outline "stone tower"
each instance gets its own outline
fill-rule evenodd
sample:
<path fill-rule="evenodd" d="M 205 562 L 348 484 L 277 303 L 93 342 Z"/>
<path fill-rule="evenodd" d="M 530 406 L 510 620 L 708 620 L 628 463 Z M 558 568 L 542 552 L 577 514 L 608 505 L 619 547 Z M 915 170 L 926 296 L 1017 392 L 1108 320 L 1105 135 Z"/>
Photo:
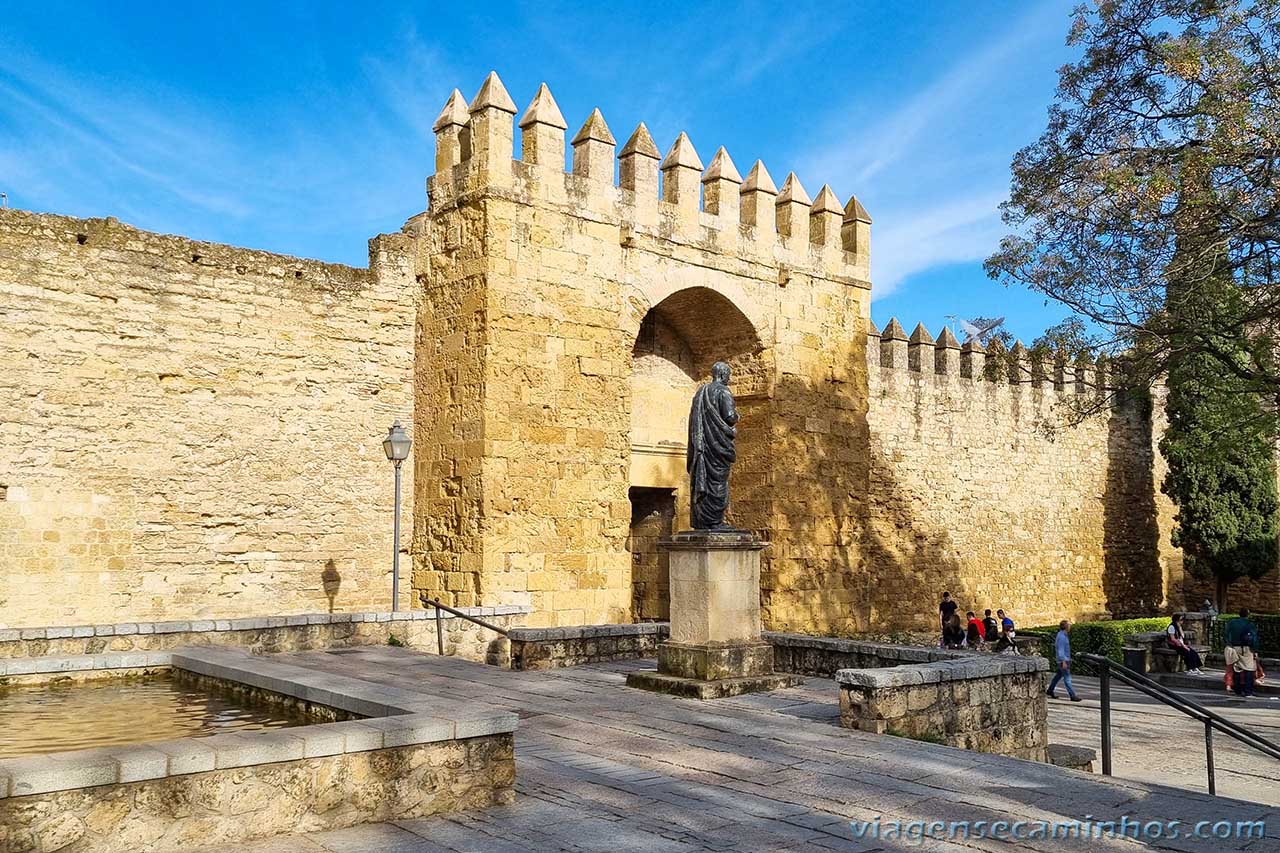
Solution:
<path fill-rule="evenodd" d="M 812 200 L 793 173 L 778 188 L 758 160 L 743 179 L 723 146 L 705 167 L 689 136 L 681 132 L 663 156 L 642 122 L 619 150 L 601 111 L 595 109 L 572 137 L 572 170 L 565 172 L 565 120 L 545 83 L 519 117 L 520 159 L 513 159 L 517 106 L 492 72 L 468 105 L 455 89 L 436 122 L 436 174 L 428 180 L 429 210 L 421 222 L 415 416 L 415 586 L 457 604 L 530 604 L 537 622 L 566 625 L 664 617 L 664 575 L 655 537 L 688 524 L 684 447 L 689 395 L 717 359 L 730 362 L 741 415 L 731 521 L 771 539 L 761 582 L 765 621 L 769 627 L 827 631 L 851 627 L 867 592 L 858 539 L 867 459 L 865 324 L 869 316 L 869 216 L 854 197 L 842 206 L 827 185 Z"/>

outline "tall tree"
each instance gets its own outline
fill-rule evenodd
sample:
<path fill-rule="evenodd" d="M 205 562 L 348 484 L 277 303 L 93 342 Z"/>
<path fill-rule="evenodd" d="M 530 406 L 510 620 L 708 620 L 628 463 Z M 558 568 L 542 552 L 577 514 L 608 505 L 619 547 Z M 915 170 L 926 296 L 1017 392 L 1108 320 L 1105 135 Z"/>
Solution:
<path fill-rule="evenodd" d="M 1192 347 L 1182 348 L 1176 339 L 1168 375 L 1167 426 L 1159 447 L 1169 466 L 1161 488 L 1179 508 L 1171 543 L 1182 549 L 1187 569 L 1195 575 L 1214 579 L 1217 605 L 1225 609 L 1228 585 L 1242 577 L 1259 578 L 1277 565 L 1278 502 L 1273 442 L 1259 397 L 1249 391 L 1246 380 L 1223 368 L 1219 358 Z M 1171 313 L 1235 316 L 1242 308 L 1241 292 L 1228 277 L 1208 275 L 1175 302 Z M 1233 339 L 1221 338 L 1216 342 L 1218 351 L 1247 359 L 1245 334 L 1237 332 Z M 1178 285 L 1170 285 L 1180 297 Z"/>
<path fill-rule="evenodd" d="M 1280 334 L 1280 54 L 1280 0 L 1101 0 L 1078 10 L 1068 41 L 1082 49 L 1081 60 L 1063 68 L 1045 134 L 1014 157 L 1011 199 L 1002 207 L 1005 221 L 1016 230 L 985 263 L 989 274 L 1008 283 L 1022 283 L 1068 306 L 1086 322 L 1059 346 L 1125 353 L 1129 378 L 1149 381 L 1167 372 L 1175 359 L 1197 355 L 1234 380 L 1238 392 L 1272 395 L 1280 392 L 1280 372 L 1273 357 Z M 1204 212 L 1193 235 L 1175 220 L 1187 160 L 1203 164 Z M 1231 311 L 1212 310 L 1216 299 L 1199 312 L 1171 303 L 1167 285 L 1180 280 L 1191 299 L 1201 284 L 1216 291 L 1218 279 L 1235 287 Z M 1214 284 L 1203 280 L 1204 257 L 1214 257 Z M 1266 408 L 1271 433 L 1280 432 L 1280 421 Z"/>

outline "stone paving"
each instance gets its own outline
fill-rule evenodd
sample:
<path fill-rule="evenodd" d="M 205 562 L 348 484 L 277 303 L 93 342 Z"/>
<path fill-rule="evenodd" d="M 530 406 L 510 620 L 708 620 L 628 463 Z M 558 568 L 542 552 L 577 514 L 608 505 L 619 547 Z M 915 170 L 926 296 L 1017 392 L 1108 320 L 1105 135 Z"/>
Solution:
<path fill-rule="evenodd" d="M 655 665 L 649 660 L 537 672 L 515 672 L 393 648 L 367 647 L 336 654 L 316 651 L 289 655 L 289 661 L 443 697 L 482 699 L 521 714 L 517 738 L 517 799 L 513 805 L 467 814 L 367 826 L 236 846 L 236 853 L 424 853 L 471 851 L 916 850 L 1128 850 L 1133 849 L 1274 851 L 1280 848 L 1280 814 L 1272 807 L 1119 778 L 1109 779 L 1038 764 L 839 728 L 835 686 L 829 679 L 812 679 L 786 691 L 707 702 L 677 699 L 625 688 L 625 672 Z M 1140 844 L 1128 839 L 1033 839 L 1016 843 L 986 838 L 951 841 L 855 837 L 849 821 L 914 821 L 1121 820 L 1266 821 L 1266 837 L 1207 841 L 1184 838 Z M 209 848 L 202 853 L 231 853 L 231 848 Z"/>
<path fill-rule="evenodd" d="M 1118 776 L 1155 780 L 1196 791 L 1207 791 L 1203 725 L 1125 685 L 1112 683 L 1113 772 Z M 1217 732 L 1214 737 L 1217 792 L 1222 795 L 1280 806 L 1280 763 Z M 1049 702 L 1050 742 L 1100 749 L 1100 720 L 1098 679 L 1079 676 L 1072 678 L 1078 693 L 1085 701 L 1076 704 L 1063 700 Z M 1228 697 L 1221 689 L 1212 692 L 1177 689 L 1181 693 L 1280 745 L 1280 697 L 1257 697 L 1247 701 Z"/>

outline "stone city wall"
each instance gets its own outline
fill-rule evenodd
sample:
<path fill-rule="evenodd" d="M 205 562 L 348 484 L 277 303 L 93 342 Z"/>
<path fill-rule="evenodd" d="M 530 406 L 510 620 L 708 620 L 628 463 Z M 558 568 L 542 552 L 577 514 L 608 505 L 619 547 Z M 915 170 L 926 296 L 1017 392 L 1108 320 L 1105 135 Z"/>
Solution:
<path fill-rule="evenodd" d="M 1000 655 L 899 666 L 885 669 L 848 669 L 837 672 L 836 681 L 840 691 L 841 724 L 847 728 L 925 740 L 966 749 L 1014 756 L 1037 761 L 1046 761 L 1047 729 L 1046 685 L 1048 664 L 1043 658 Z"/>
<path fill-rule="evenodd" d="M 572 136 L 573 172 L 564 172 L 567 123 L 544 86 L 520 117 L 520 160 L 513 160 L 517 107 L 494 74 L 468 104 L 456 90 L 436 122 L 437 150 L 418 268 L 427 292 L 420 311 L 419 391 L 415 434 L 419 437 L 415 585 L 454 604 L 518 604 L 532 607 L 531 624 L 558 626 L 633 621 L 633 600 L 645 614 L 662 610 L 645 589 L 633 594 L 629 488 L 672 489 L 675 507 L 685 508 L 682 415 L 689 391 L 719 358 L 731 363 L 741 416 L 732 522 L 771 535 L 761 583 L 766 622 L 803 627 L 848 626 L 863 594 L 853 502 L 865 485 L 861 323 L 868 313 L 869 218 L 854 198 L 843 208 L 825 186 L 812 201 L 793 174 L 778 189 L 759 162 L 743 180 L 722 148 L 705 168 L 690 139 L 681 133 L 664 158 L 642 123 L 620 149 L 598 110 Z"/>
<path fill-rule="evenodd" d="M 871 567 L 866 594 L 872 624 L 899 629 L 936 629 L 940 593 L 948 589 L 963 611 L 1004 608 L 1022 625 L 1101 616 L 1145 615 L 1181 605 L 1181 560 L 1169 542 L 1174 508 L 1158 490 L 1164 463 L 1155 447 L 1161 426 L 1161 409 L 1143 400 L 1127 400 L 1077 424 L 1069 422 L 1073 404 L 1094 398 L 1102 386 L 1095 366 L 1033 361 L 1019 346 L 1005 356 L 998 376 L 984 378 L 984 350 L 968 343 L 963 351 L 948 329 L 937 341 L 920 325 L 909 338 L 895 319 L 881 333 L 871 326 L 868 340 L 870 457 L 868 525 L 863 546 Z"/>
<path fill-rule="evenodd" d="M 0 222 L 0 453 L 0 626 L 42 625 L 358 609 L 386 603 L 390 593 L 392 471 L 379 444 L 392 420 L 413 421 L 414 282 L 409 237 L 389 234 L 370 241 L 370 269 L 358 269 L 144 232 L 119 223 L 2 210 Z"/>

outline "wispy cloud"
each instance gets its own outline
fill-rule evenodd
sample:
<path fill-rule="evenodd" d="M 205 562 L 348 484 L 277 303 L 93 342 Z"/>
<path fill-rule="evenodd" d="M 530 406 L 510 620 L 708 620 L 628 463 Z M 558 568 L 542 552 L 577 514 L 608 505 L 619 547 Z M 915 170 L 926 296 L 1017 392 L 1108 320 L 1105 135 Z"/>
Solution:
<path fill-rule="evenodd" d="M 827 119 L 818 137 L 826 141 L 810 149 L 800 160 L 804 175 L 819 176 L 840 190 L 856 192 L 875 218 L 872 254 L 873 298 L 878 299 L 893 293 L 911 275 L 939 265 L 974 261 L 987 256 L 1003 232 L 997 209 L 1007 192 L 1009 155 L 1025 140 L 994 139 L 988 126 L 1004 107 L 998 93 L 1006 89 L 1010 76 L 1024 73 L 1028 54 L 1065 32 L 1064 9 L 1053 3 L 1039 5 L 989 41 L 966 54 L 877 120 L 869 123 L 852 118 L 867 114 L 868 104 L 844 104 Z"/>
<path fill-rule="evenodd" d="M 432 169 L 430 125 L 440 107 L 423 99 L 448 90 L 443 63 L 407 27 L 399 37 L 388 40 L 384 54 L 365 57 L 361 63 L 366 83 L 356 92 L 322 92 L 314 103 L 270 110 L 262 122 L 231 124 L 223 121 L 218 105 L 176 96 L 156 86 L 136 87 L 74 76 L 33 56 L 7 51 L 0 75 L 0 176 L 14 206 L 86 215 L 115 215 L 140 227 L 360 264 L 364 240 L 377 230 L 393 230 L 425 204 L 421 182 Z"/>

